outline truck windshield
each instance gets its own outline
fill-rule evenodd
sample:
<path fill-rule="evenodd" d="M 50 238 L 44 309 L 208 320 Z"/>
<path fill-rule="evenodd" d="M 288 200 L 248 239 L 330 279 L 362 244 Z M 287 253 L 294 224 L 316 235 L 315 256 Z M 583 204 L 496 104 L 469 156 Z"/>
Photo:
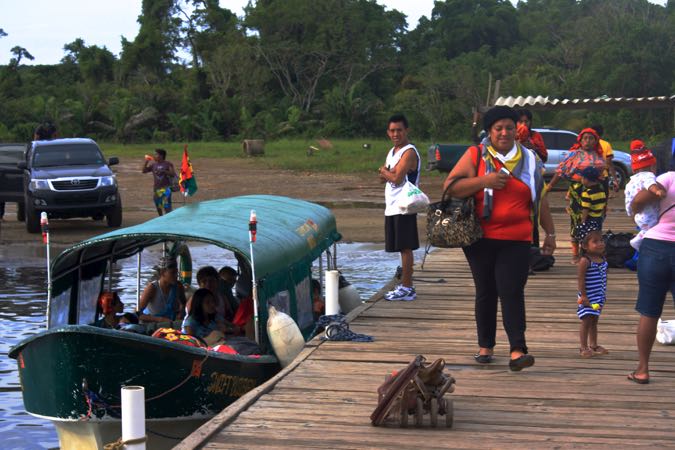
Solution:
<path fill-rule="evenodd" d="M 83 165 L 101 165 L 105 163 L 103 156 L 98 147 L 94 144 L 73 144 L 71 145 L 53 145 L 41 146 L 35 149 L 32 164 L 35 168 L 58 166 Z"/>

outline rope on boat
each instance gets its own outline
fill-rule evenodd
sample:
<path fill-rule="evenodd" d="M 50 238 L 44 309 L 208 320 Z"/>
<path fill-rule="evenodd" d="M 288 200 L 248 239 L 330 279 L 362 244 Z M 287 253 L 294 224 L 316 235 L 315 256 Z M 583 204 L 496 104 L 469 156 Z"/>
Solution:
<path fill-rule="evenodd" d="M 104 445 L 104 450 L 122 450 L 128 445 L 139 444 L 143 443 L 147 441 L 147 435 L 139 438 L 129 439 L 125 441 L 120 438 L 114 442 L 110 443 Z"/>
<path fill-rule="evenodd" d="M 181 441 L 183 440 L 188 436 L 184 437 L 176 437 L 167 435 L 150 429 L 146 427 L 146 432 L 147 432 L 166 439 L 173 440 Z"/>
<path fill-rule="evenodd" d="M 325 335 L 319 338 L 324 341 L 343 341 L 366 342 L 371 342 L 375 339 L 371 336 L 352 332 L 349 328 L 349 324 L 346 320 L 346 316 L 342 314 L 336 314 L 334 315 L 323 315 L 319 318 L 311 335 L 314 336 L 322 327 L 325 331 Z"/>
<path fill-rule="evenodd" d="M 109 411 L 112 409 L 121 409 L 121 404 L 109 404 L 94 392 L 83 386 L 84 395 L 88 408 L 86 416 L 80 420 L 85 421 L 90 419 L 92 415 L 93 406 L 97 407 L 102 406 L 106 411 L 110 412 L 112 416 L 119 417 L 119 414 L 114 411 Z M 209 357 L 208 349 L 203 359 L 198 362 L 194 361 L 193 366 L 188 376 L 176 385 L 157 395 L 149 398 L 146 398 L 145 403 L 161 398 L 179 388 L 189 381 L 193 377 L 198 377 L 201 372 L 201 368 Z"/>
<path fill-rule="evenodd" d="M 185 379 L 175 386 L 158 395 L 146 399 L 145 401 L 146 403 L 160 398 L 174 391 L 182 386 L 190 380 L 194 376 L 199 376 L 194 374 L 194 368 L 188 375 Z M 205 356 L 199 363 L 199 372 L 201 372 L 201 368 L 208 358 L 209 356 L 207 349 Z"/>

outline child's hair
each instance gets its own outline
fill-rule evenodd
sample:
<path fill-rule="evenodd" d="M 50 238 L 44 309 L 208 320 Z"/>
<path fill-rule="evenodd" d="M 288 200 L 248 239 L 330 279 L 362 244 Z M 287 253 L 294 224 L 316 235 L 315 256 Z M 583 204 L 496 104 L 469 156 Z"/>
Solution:
<path fill-rule="evenodd" d="M 201 288 L 196 290 L 192 296 L 191 303 L 190 315 L 196 319 L 199 323 L 203 324 L 210 320 L 214 319 L 213 315 L 207 314 L 204 309 L 204 304 L 207 298 L 210 297 L 215 298 L 209 289 Z"/>
<path fill-rule="evenodd" d="M 599 233 L 602 237 L 600 225 L 596 221 L 589 220 L 577 226 L 575 232 L 575 237 L 579 245 L 580 256 L 585 255 L 586 251 L 585 247 L 588 243 L 590 236 L 594 233 Z"/>

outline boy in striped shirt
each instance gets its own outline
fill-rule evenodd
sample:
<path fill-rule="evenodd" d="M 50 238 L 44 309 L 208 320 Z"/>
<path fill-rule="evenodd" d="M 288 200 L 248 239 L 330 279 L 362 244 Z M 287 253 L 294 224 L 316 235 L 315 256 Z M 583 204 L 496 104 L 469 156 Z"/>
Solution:
<path fill-rule="evenodd" d="M 583 187 L 581 194 L 581 204 L 582 212 L 581 223 L 592 221 L 597 223 L 601 231 L 606 212 L 607 204 L 607 195 L 599 179 L 600 173 L 595 167 L 589 166 L 582 170 L 580 174 L 582 178 L 581 180 Z"/>

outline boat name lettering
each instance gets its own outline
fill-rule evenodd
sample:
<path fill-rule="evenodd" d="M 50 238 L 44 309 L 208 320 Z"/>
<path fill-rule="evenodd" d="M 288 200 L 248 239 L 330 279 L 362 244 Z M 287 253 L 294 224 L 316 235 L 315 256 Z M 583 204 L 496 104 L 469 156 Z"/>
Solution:
<path fill-rule="evenodd" d="M 207 392 L 215 394 L 219 394 L 224 393 L 231 396 L 239 397 L 248 392 L 256 387 L 256 380 L 252 378 L 248 378 L 229 375 L 216 372 L 211 373 L 211 382 L 207 388 Z"/>

